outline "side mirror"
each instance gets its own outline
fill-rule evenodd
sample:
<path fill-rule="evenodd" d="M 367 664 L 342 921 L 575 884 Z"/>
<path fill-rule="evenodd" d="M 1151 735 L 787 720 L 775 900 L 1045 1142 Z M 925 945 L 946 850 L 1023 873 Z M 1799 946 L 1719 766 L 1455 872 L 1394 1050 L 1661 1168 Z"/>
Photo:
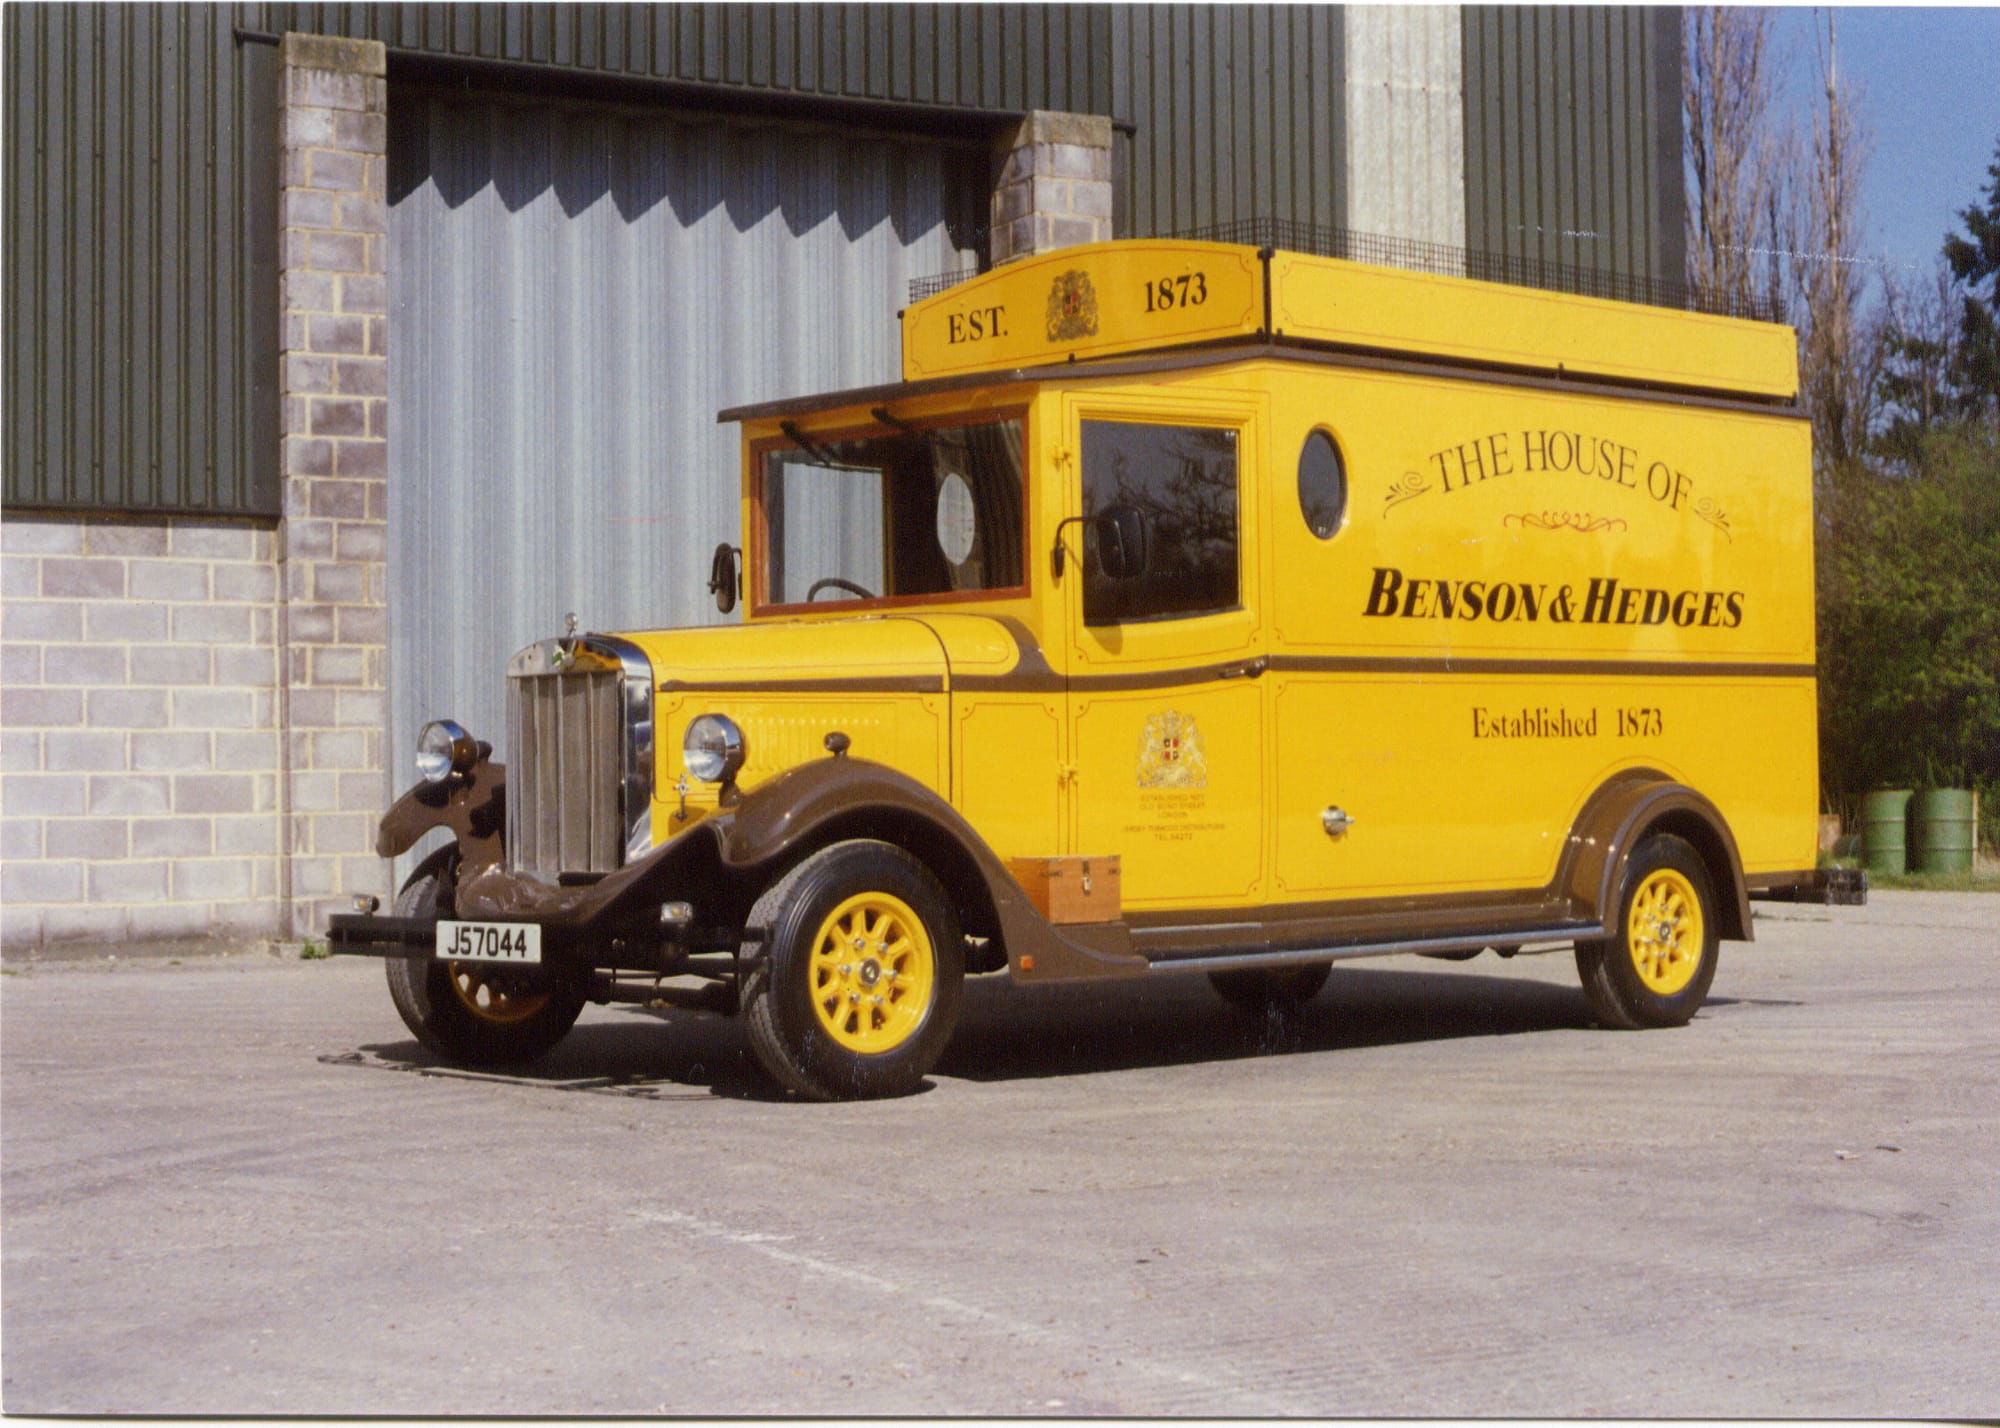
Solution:
<path fill-rule="evenodd" d="M 734 609 L 740 593 L 739 549 L 725 542 L 716 547 L 712 559 L 708 590 L 715 599 L 718 610 L 726 615 Z"/>
<path fill-rule="evenodd" d="M 1145 513 L 1138 507 L 1127 504 L 1117 504 L 1109 507 L 1091 522 L 1096 535 L 1098 566 L 1108 578 L 1121 581 L 1138 577 L 1146 571 L 1149 561 L 1149 531 Z"/>

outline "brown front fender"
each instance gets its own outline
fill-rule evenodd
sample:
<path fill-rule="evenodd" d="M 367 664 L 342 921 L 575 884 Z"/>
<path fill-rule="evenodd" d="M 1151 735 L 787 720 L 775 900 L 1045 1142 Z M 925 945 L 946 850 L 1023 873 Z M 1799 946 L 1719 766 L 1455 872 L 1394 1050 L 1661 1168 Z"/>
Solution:
<path fill-rule="evenodd" d="M 410 849 L 425 833 L 442 826 L 454 832 L 461 855 L 461 875 L 500 862 L 504 843 L 506 766 L 482 759 L 468 774 L 437 783 L 421 782 L 407 790 L 385 814 L 378 827 L 376 851 L 382 858 L 393 858 Z"/>
<path fill-rule="evenodd" d="M 779 774 L 637 860 L 591 883 L 555 887 L 508 870 L 501 855 L 504 826 L 504 768 L 482 763 L 462 786 L 412 788 L 383 821 L 378 847 L 386 857 L 402 851 L 435 826 L 452 827 L 464 858 L 455 888 L 459 916 L 535 920 L 574 943 L 644 916 L 664 900 L 703 900 L 703 893 L 726 888 L 746 910 L 759 891 L 796 860 L 843 838 L 871 837 L 897 844 L 932 868 L 960 907 L 967 932 L 998 938 L 1014 968 L 1038 977 L 1142 974 L 1149 964 L 1131 950 L 1129 930 L 1121 923 L 1056 928 L 1045 920 L 985 841 L 949 804 L 915 780 L 872 761 L 842 757 L 813 762 Z"/>
<path fill-rule="evenodd" d="M 1058 927 L 1047 921 L 981 835 L 944 799 L 914 779 L 884 765 L 850 757 L 834 757 L 794 767 L 748 792 L 727 814 L 713 820 L 723 864 L 730 869 L 749 870 L 786 865 L 799 856 L 846 837 L 875 837 L 901 845 L 933 869 L 961 910 L 968 932 L 999 937 L 1013 971 L 1038 977 L 1131 975 L 1146 972 L 1150 963 L 1132 950 L 1129 931 L 1122 923 Z"/>

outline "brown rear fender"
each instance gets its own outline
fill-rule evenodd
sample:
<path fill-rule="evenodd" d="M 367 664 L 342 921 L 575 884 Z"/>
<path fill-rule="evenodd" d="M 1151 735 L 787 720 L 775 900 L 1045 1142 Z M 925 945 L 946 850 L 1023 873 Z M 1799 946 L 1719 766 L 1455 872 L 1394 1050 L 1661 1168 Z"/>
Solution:
<path fill-rule="evenodd" d="M 1617 914 L 1627 863 L 1641 840 L 1654 833 L 1671 833 L 1694 846 L 1708 870 L 1716 895 L 1721 938 L 1748 942 L 1753 936 L 1746 881 L 1737 847 L 1725 819 L 1707 798 L 1656 770 L 1634 769 L 1615 775 L 1594 794 L 1576 820 L 1565 853 L 1565 865 L 1558 877 L 1559 889 L 1582 914 L 1602 919 L 1608 927 Z"/>

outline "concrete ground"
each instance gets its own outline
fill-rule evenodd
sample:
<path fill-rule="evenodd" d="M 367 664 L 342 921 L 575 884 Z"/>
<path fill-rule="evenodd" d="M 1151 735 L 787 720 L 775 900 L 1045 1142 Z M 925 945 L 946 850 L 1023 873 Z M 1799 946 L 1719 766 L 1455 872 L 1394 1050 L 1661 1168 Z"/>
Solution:
<path fill-rule="evenodd" d="M 441 1075 L 403 1031 L 374 962 L 257 957 L 15 964 L 0 981 L 0 1354 L 8 1414 L 1065 1414 L 1985 1417 L 2000 1413 L 2000 896 L 1885 893 L 1864 909 L 1762 908 L 1756 945 L 1726 944 L 1711 1002 L 1687 1029 L 1629 1035 L 1591 1029 L 1567 954 L 1457 964 L 1406 959 L 1345 965 L 1294 1026 L 1269 1028 L 1230 1013 L 1199 980 L 1073 991 L 975 983 L 958 1038 L 926 1091 L 898 1102 L 820 1106 L 771 1098 L 734 1023 L 630 1008 L 596 1008 L 532 1075 Z"/>

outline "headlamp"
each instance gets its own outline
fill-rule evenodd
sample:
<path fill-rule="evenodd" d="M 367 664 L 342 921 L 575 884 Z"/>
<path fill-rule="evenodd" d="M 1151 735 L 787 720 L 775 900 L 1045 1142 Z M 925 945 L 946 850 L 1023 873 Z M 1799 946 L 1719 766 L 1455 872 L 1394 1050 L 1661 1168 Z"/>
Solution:
<path fill-rule="evenodd" d="M 728 717 L 717 714 L 704 714 L 693 720 L 687 728 L 683 743 L 684 765 L 690 775 L 704 782 L 722 784 L 730 783 L 745 761 L 745 744 L 741 730 Z"/>
<path fill-rule="evenodd" d="M 428 783 L 440 783 L 455 773 L 466 773 L 477 763 L 478 745 L 462 726 L 447 719 L 428 723 L 421 732 L 417 744 L 416 764 L 420 777 Z"/>

